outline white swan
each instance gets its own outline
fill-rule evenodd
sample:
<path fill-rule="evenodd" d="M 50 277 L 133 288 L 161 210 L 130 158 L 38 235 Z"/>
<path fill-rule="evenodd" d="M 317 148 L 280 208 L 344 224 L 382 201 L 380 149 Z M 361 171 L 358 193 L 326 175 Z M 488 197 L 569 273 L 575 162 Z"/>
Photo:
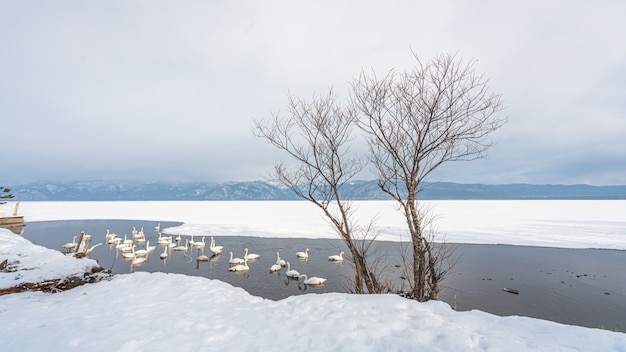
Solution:
<path fill-rule="evenodd" d="M 192 246 L 194 246 L 198 248 L 204 248 L 205 246 L 205 237 L 202 237 L 202 241 L 197 241 L 192 244 Z"/>
<path fill-rule="evenodd" d="M 115 248 L 116 248 L 117 251 L 121 251 L 127 247 L 127 245 L 122 242 L 118 242 L 120 243 L 117 243 Z"/>
<path fill-rule="evenodd" d="M 133 245 L 131 248 L 131 250 L 127 252 L 122 252 L 123 258 L 128 259 L 135 258 L 135 249 L 136 245 Z"/>
<path fill-rule="evenodd" d="M 186 238 L 185 243 L 185 245 L 181 245 L 173 247 L 172 250 L 177 251 L 187 251 L 188 247 L 188 241 Z"/>
<path fill-rule="evenodd" d="M 117 238 L 118 238 L 116 233 L 111 233 L 109 229 L 106 230 L 107 232 L 105 236 L 105 239 L 108 244 L 113 244 L 116 239 Z"/>
<path fill-rule="evenodd" d="M 168 247 L 164 247 L 164 251 L 160 254 L 160 259 L 166 259 L 168 256 L 168 252 L 167 254 Z"/>
<path fill-rule="evenodd" d="M 134 257 L 133 259 L 132 257 L 131 264 L 134 265 L 138 265 L 142 264 L 147 261 L 147 257 Z"/>
<path fill-rule="evenodd" d="M 295 270 L 290 269 L 290 264 L 287 260 L 286 264 L 287 266 L 287 270 L 285 274 L 288 277 L 294 278 L 298 279 L 300 276 L 299 272 Z"/>
<path fill-rule="evenodd" d="M 103 245 L 103 243 L 100 243 L 96 244 L 90 247 L 85 253 L 88 254 L 92 252 L 93 250 L 99 246 Z"/>
<path fill-rule="evenodd" d="M 123 242 L 121 242 L 117 244 L 116 249 L 121 252 L 123 253 L 130 252 L 133 246 L 133 244 L 132 240 L 126 240 Z"/>
<path fill-rule="evenodd" d="M 161 226 L 159 222 L 158 225 L 154 228 L 156 232 L 159 232 L 157 233 L 161 232 Z"/>
<path fill-rule="evenodd" d="M 303 252 L 297 252 L 296 255 L 297 257 L 302 258 L 308 258 L 309 256 L 309 248 L 305 248 L 307 249 Z"/>
<path fill-rule="evenodd" d="M 114 233 L 110 235 L 107 241 L 108 244 L 118 244 L 123 240 L 119 237 L 116 237 L 118 236 Z"/>
<path fill-rule="evenodd" d="M 215 254 L 219 254 L 222 253 L 223 249 L 223 246 L 216 246 L 215 243 L 213 236 L 211 236 L 211 240 L 209 250 L 210 248 L 211 253 Z"/>
<path fill-rule="evenodd" d="M 149 252 L 151 252 L 155 250 L 156 248 L 156 246 L 151 246 L 149 245 L 150 241 L 148 240 L 146 243 L 146 250 Z"/>
<path fill-rule="evenodd" d="M 326 280 L 325 278 L 315 277 L 308 278 L 307 275 L 303 274 L 301 274 L 299 279 L 305 278 L 304 279 L 304 281 L 303 281 L 305 285 L 323 285 Z"/>
<path fill-rule="evenodd" d="M 208 256 L 204 254 L 204 247 L 197 249 L 197 254 L 196 259 L 199 261 L 208 261 L 209 259 L 209 257 Z"/>
<path fill-rule="evenodd" d="M 229 267 L 228 271 L 245 271 L 249 270 L 249 266 L 247 265 L 247 261 L 248 260 L 244 259 L 244 263 Z"/>
<path fill-rule="evenodd" d="M 115 244 L 119 246 L 119 245 L 123 245 L 127 243 L 128 242 L 127 238 L 127 234 L 124 234 L 124 238 L 118 237 L 112 239 Z"/>
<path fill-rule="evenodd" d="M 135 250 L 134 252 L 135 256 L 139 257 L 140 256 L 144 256 L 148 255 L 148 250 L 144 248 L 144 249 Z"/>
<path fill-rule="evenodd" d="M 143 232 L 143 228 L 142 226 L 141 231 L 135 231 L 137 230 L 133 229 L 133 239 L 137 241 L 145 240 L 145 233 Z"/>
<path fill-rule="evenodd" d="M 260 254 L 248 253 L 248 248 L 245 248 L 244 251 L 245 252 L 244 259 L 251 260 L 258 259 L 260 258 Z"/>
<path fill-rule="evenodd" d="M 274 264 L 270 267 L 269 271 L 272 272 L 276 272 L 282 269 L 282 266 L 279 264 Z"/>
<path fill-rule="evenodd" d="M 276 264 L 277 264 L 283 267 L 287 265 L 286 264 L 285 260 L 281 259 L 278 251 L 277 254 L 277 259 Z"/>
<path fill-rule="evenodd" d="M 62 247 L 65 249 L 75 249 L 77 245 L 76 238 L 77 240 L 77 236 L 73 236 L 73 238 L 72 242 L 69 242 L 63 245 Z"/>
<path fill-rule="evenodd" d="M 159 236 L 157 240 L 157 243 L 163 245 L 171 243 L 171 236 L 167 237 L 161 235 L 161 233 L 159 233 Z"/>
<path fill-rule="evenodd" d="M 127 253 L 131 251 L 132 247 L 136 245 L 133 244 L 130 244 L 125 246 L 118 250 L 123 253 Z"/>
<path fill-rule="evenodd" d="M 238 258 L 233 258 L 233 252 L 229 252 L 230 257 L 229 262 L 229 264 L 242 264 L 246 261 L 244 259 Z"/>
<path fill-rule="evenodd" d="M 332 255 L 328 257 L 328 260 L 331 261 L 343 261 L 343 257 L 344 253 L 342 250 L 339 255 Z"/>

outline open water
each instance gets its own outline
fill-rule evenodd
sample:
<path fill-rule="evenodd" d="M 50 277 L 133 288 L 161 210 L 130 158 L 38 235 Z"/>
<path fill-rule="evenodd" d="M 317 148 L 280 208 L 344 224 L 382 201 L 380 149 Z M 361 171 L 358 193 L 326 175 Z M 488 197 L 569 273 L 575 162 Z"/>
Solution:
<path fill-rule="evenodd" d="M 626 331 L 626 251 L 581 249 L 567 249 L 498 245 L 476 245 L 454 244 L 456 264 L 443 283 L 441 299 L 460 311 L 477 309 L 499 315 L 519 315 L 539 318 L 567 324 L 621 331 Z M 93 244 L 104 242 L 107 229 L 121 237 L 128 233 L 130 239 L 133 226 L 139 231 L 143 226 L 147 241 L 157 246 L 143 265 L 132 267 L 112 245 L 105 244 L 94 249 L 90 256 L 116 275 L 137 271 L 176 273 L 218 279 L 244 289 L 254 295 L 275 300 L 298 294 L 333 292 L 348 292 L 352 281 L 352 269 L 349 262 L 341 263 L 328 262 L 328 256 L 346 249 L 340 240 L 316 239 L 297 239 L 214 236 L 218 245 L 225 246 L 222 255 L 212 256 L 208 249 L 210 237 L 205 237 L 206 245 L 204 253 L 191 249 L 184 251 L 170 251 L 167 260 L 158 258 L 165 248 L 156 244 L 158 235 L 154 229 L 158 222 L 137 220 L 82 220 L 78 221 L 49 221 L 28 223 L 23 232 L 24 237 L 39 245 L 61 250 L 63 244 L 71 241 L 83 231 L 93 236 Z M 385 264 L 384 278 L 398 286 L 404 284 L 399 243 L 381 241 L 376 244 Z M 276 252 L 296 270 L 303 274 L 327 278 L 323 286 L 309 286 L 285 277 L 283 269 L 277 273 L 269 273 L 269 267 L 276 262 Z M 248 248 L 250 252 L 260 254 L 260 259 L 249 262 L 249 271 L 242 273 L 228 271 L 229 252 L 240 258 L 244 256 L 244 248 Z M 298 259 L 294 253 L 310 248 L 308 260 Z M 199 254 L 206 254 L 211 258 L 205 262 L 195 260 Z M 179 223 L 160 222 L 161 228 L 178 226 Z M 518 294 L 507 292 L 504 288 L 517 290 Z M 183 235 L 183 241 L 191 237 Z M 193 240 L 202 240 L 197 235 Z"/>

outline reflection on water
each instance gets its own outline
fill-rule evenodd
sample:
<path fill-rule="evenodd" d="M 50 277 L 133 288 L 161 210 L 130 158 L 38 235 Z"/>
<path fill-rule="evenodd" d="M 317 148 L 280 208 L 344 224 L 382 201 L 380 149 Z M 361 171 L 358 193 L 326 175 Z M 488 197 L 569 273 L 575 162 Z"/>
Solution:
<path fill-rule="evenodd" d="M 19 224 L 4 224 L 0 225 L 1 228 L 4 228 L 9 230 L 13 232 L 14 234 L 21 235 L 23 234 L 24 228 L 26 225 L 23 223 Z"/>
<path fill-rule="evenodd" d="M 107 230 L 123 240 L 133 238 L 132 233 L 133 227 L 139 231 L 143 228 L 145 235 L 145 243 L 135 243 L 135 251 L 144 249 L 148 242 L 156 247 L 142 259 L 134 260 L 132 256 L 123 257 L 126 252 L 119 251 L 115 243 L 107 244 L 97 248 L 88 256 L 98 261 L 103 268 L 110 269 L 115 275 L 137 271 L 176 273 L 217 279 L 245 289 L 252 294 L 271 299 L 281 299 L 292 295 L 310 292 L 345 292 L 350 282 L 351 266 L 328 261 L 328 256 L 339 253 L 343 248 L 342 242 L 338 240 L 283 239 L 250 237 L 233 237 L 214 235 L 217 246 L 223 246 L 223 254 L 212 254 L 209 249 L 210 234 L 196 234 L 193 238 L 184 234 L 171 236 L 157 233 L 154 228 L 159 224 L 155 222 L 141 221 L 90 220 L 88 221 L 56 221 L 31 223 L 24 236 L 33 242 L 47 247 L 61 250 L 63 244 L 82 231 L 93 236 L 95 242 L 108 242 L 105 238 Z M 308 275 L 328 278 L 324 286 L 307 286 L 298 281 L 285 276 L 286 268 L 270 274 L 270 267 L 277 262 L 277 251 L 282 259 L 290 262 L 291 268 Z M 252 253 L 259 254 L 261 258 L 248 261 L 249 270 L 231 273 L 228 252 L 233 252 L 236 257 L 244 258 L 246 247 Z M 306 259 L 297 258 L 295 253 L 306 247 L 310 248 L 310 256 Z M 192 241 L 203 243 L 203 236 L 205 245 L 201 248 L 185 245 Z M 159 226 L 163 229 L 181 224 L 161 222 Z M 159 241 L 159 238 L 172 237 L 171 241 Z"/>
<path fill-rule="evenodd" d="M 155 230 L 158 223 L 147 221 L 91 220 L 86 221 L 54 221 L 29 223 L 22 235 L 35 243 L 61 251 L 61 246 L 83 231 L 93 236 L 94 243 L 104 241 L 107 229 L 121 237 L 132 238 L 132 228 L 145 229 L 145 242 L 136 244 L 135 250 L 144 249 L 147 243 L 155 247 L 142 261 L 133 263 L 133 259 L 125 259 L 114 243 L 103 245 L 90 252 L 90 257 L 115 274 L 137 271 L 176 273 L 218 279 L 244 289 L 254 295 L 271 299 L 281 299 L 296 294 L 331 292 L 348 292 L 353 272 L 349 263 L 327 261 L 329 256 L 346 249 L 340 240 L 283 239 L 250 237 L 230 237 L 217 234 L 195 234 L 193 241 L 205 242 L 205 248 L 186 247 L 192 236 L 173 235 L 171 242 L 163 240 Z M 500 315 L 520 315 L 540 318 L 576 325 L 622 331 L 626 331 L 626 271 L 622 269 L 626 260 L 626 251 L 604 250 L 587 250 L 491 245 L 455 245 L 458 262 L 443 282 L 444 288 L 440 298 L 459 310 L 477 309 Z M 387 263 L 386 279 L 401 284 L 401 263 L 398 243 L 379 242 L 377 247 Z M 269 269 L 277 261 L 277 254 L 293 268 L 302 274 L 327 278 L 323 286 L 308 286 L 285 275 L 286 267 L 272 274 Z M 234 257 L 243 258 L 246 249 L 260 255 L 259 259 L 248 261 L 249 270 L 237 272 L 228 271 L 231 251 Z M 223 253 L 214 255 L 209 251 L 210 235 L 215 237 L 216 245 L 223 246 Z M 309 248 L 309 258 L 299 258 L 295 254 Z M 180 225 L 176 223 L 160 222 L 161 229 Z M 507 292 L 503 288 L 511 288 L 519 291 L 518 295 Z"/>

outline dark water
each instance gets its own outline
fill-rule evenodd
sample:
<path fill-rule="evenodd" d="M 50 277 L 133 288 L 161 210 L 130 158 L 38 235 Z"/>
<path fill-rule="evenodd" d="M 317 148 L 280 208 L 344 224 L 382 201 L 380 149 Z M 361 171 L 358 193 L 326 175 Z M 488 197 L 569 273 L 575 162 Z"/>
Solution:
<path fill-rule="evenodd" d="M 454 244 L 457 264 L 445 279 L 441 299 L 459 310 L 477 309 L 499 315 L 519 315 L 539 318 L 575 325 L 621 331 L 626 331 L 626 251 L 606 250 L 583 250 L 497 245 L 472 245 Z M 345 249 L 341 240 L 281 239 L 271 238 L 214 236 L 218 245 L 224 246 L 223 254 L 211 257 L 208 247 L 208 236 L 205 252 L 211 259 L 206 262 L 195 261 L 199 252 L 190 249 L 186 252 L 170 251 L 166 261 L 158 258 L 165 248 L 156 244 L 158 235 L 154 228 L 158 223 L 151 221 L 89 220 L 85 221 L 63 221 L 33 222 L 24 228 L 23 236 L 33 242 L 56 250 L 82 231 L 93 236 L 93 243 L 105 242 L 106 229 L 122 237 L 126 233 L 130 236 L 133 227 L 139 229 L 143 227 L 150 245 L 158 245 L 146 263 L 134 268 L 118 254 L 114 246 L 104 245 L 96 248 L 89 256 L 103 267 L 119 274 L 135 271 L 178 273 L 217 279 L 245 289 L 253 295 L 275 300 L 298 294 L 332 292 L 347 292 L 351 282 L 352 271 L 349 263 L 339 264 L 327 261 L 328 256 Z M 269 268 L 276 260 L 276 252 L 300 273 L 328 278 L 324 286 L 306 286 L 284 276 L 285 269 L 271 275 Z M 398 256 L 400 244 L 380 241 L 377 246 L 386 263 L 386 279 L 401 285 L 401 261 Z M 249 262 L 250 270 L 244 273 L 228 272 L 228 252 L 232 251 L 235 257 L 243 257 L 246 246 L 253 253 L 259 253 L 261 259 Z M 309 260 L 296 258 L 295 252 L 310 248 Z M 161 228 L 176 226 L 180 223 L 161 222 Z M 503 288 L 518 289 L 519 294 L 506 293 Z"/>

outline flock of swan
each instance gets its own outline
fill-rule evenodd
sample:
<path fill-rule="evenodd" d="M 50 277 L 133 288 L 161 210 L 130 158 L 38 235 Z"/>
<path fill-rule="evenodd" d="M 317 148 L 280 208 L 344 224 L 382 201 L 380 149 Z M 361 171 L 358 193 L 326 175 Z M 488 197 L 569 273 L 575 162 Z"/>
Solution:
<path fill-rule="evenodd" d="M 143 228 L 139 230 L 133 227 L 130 238 L 126 233 L 123 238 L 107 230 L 105 237 L 105 241 L 111 249 L 115 248 L 116 256 L 120 253 L 123 259 L 130 261 L 132 272 L 135 267 L 147 262 L 150 254 L 157 249 L 156 245 L 150 245 L 150 240 L 147 239 Z M 154 229 L 158 234 L 156 241 L 157 245 L 162 246 L 163 250 L 159 255 L 160 259 L 165 260 L 171 255 L 172 251 L 186 253 L 191 250 L 196 249 L 198 253 L 195 259 L 199 262 L 206 261 L 210 259 L 204 252 L 206 245 L 206 236 L 201 237 L 199 241 L 192 235 L 188 238 L 183 239 L 179 233 L 177 237 L 162 235 L 159 223 Z M 281 258 L 279 252 L 276 252 L 276 262 L 270 266 L 269 273 L 276 273 L 285 268 L 285 277 L 301 281 L 306 285 L 323 285 L 327 279 L 315 276 L 309 277 L 291 268 L 290 263 Z M 229 251 L 229 272 L 247 272 L 250 268 L 249 263 L 260 259 L 259 254 L 249 252 L 248 248 L 244 248 L 243 258 L 234 257 L 233 251 Z M 214 237 L 210 235 L 209 250 L 214 258 L 223 252 L 224 247 L 217 245 Z M 73 241 L 65 244 L 61 247 L 66 251 L 76 249 L 79 245 L 76 241 L 77 236 L 74 236 Z M 304 250 L 295 254 L 298 259 L 309 260 L 309 247 Z M 328 256 L 328 261 L 343 262 L 343 251 L 336 255 Z M 90 248 L 89 252 L 100 244 Z M 91 240 L 91 235 L 87 235 Z"/>
<path fill-rule="evenodd" d="M 67 254 L 71 254 L 76 257 L 83 257 L 88 255 L 96 248 L 104 244 L 103 243 L 99 243 L 92 246 L 92 236 L 85 234 L 83 231 L 80 236 L 73 236 L 72 242 L 65 243 L 62 247 L 63 251 Z"/>

